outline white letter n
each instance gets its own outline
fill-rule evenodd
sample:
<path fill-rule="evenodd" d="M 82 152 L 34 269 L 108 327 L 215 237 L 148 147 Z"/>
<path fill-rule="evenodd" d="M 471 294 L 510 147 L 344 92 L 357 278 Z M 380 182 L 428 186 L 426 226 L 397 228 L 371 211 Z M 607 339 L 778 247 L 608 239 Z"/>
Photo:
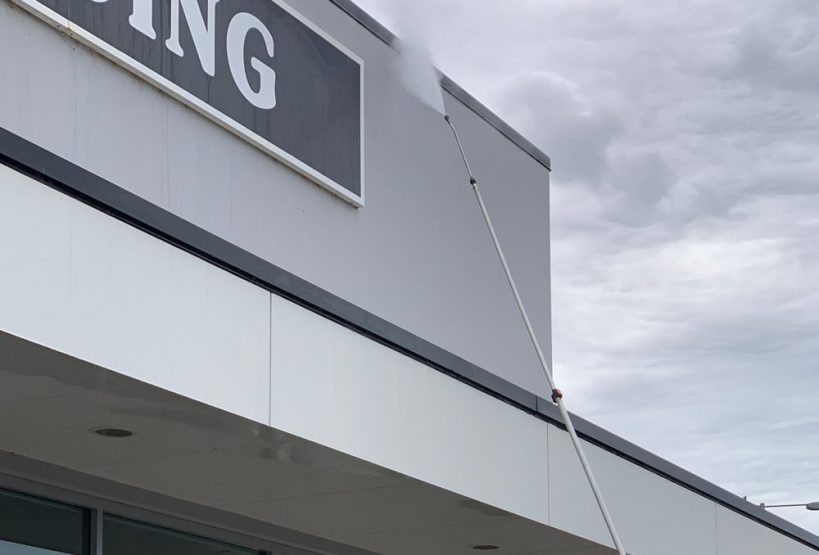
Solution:
<path fill-rule="evenodd" d="M 167 48 L 181 57 L 185 55 L 180 43 L 180 4 L 193 40 L 203 70 L 210 76 L 215 76 L 215 32 L 216 28 L 215 15 L 215 6 L 219 0 L 208 0 L 207 24 L 199 9 L 198 0 L 171 0 L 171 33 L 166 42 Z"/>

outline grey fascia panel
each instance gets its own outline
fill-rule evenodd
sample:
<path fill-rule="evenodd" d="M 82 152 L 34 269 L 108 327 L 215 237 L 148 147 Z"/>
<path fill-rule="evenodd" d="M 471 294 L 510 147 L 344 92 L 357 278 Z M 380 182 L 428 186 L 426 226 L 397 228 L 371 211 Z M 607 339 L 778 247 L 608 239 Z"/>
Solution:
<path fill-rule="evenodd" d="M 470 109 L 551 172 L 551 158 L 464 89 L 447 76 L 443 75 L 441 84 L 444 89 Z M 397 37 L 393 33 L 350 0 L 328 0 L 333 4 L 346 13 L 373 34 L 388 45 L 392 46 Z"/>
<path fill-rule="evenodd" d="M 604 449 L 689 490 L 712 500 L 722 506 L 819 551 L 819 537 L 776 515 L 662 458 L 614 434 L 581 417 L 572 414 L 572 420 L 580 437 Z M 553 410 L 557 414 L 557 407 L 552 405 Z"/>
<path fill-rule="evenodd" d="M 54 154 L 0 127 L 0 163 L 7 165 L 51 187 L 284 298 L 465 383 L 525 412 L 559 427 L 563 427 L 558 409 L 552 402 L 531 393 L 424 339 L 298 277 Z M 810 547 L 819 551 L 819 537 L 577 416 L 573 416 L 578 436 L 616 455 Z"/>

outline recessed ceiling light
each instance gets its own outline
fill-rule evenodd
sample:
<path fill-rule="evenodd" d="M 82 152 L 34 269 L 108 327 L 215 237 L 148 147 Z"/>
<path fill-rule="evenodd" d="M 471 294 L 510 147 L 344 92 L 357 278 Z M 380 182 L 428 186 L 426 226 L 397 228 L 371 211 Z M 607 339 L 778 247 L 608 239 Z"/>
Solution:
<path fill-rule="evenodd" d="M 485 544 L 481 545 L 476 545 L 472 547 L 473 550 L 486 551 L 499 549 L 500 548 L 496 545 Z"/>
<path fill-rule="evenodd" d="M 97 435 L 108 438 L 127 438 L 132 436 L 135 434 L 132 431 L 120 428 L 108 427 L 100 427 L 98 428 L 92 428 L 90 432 Z"/>

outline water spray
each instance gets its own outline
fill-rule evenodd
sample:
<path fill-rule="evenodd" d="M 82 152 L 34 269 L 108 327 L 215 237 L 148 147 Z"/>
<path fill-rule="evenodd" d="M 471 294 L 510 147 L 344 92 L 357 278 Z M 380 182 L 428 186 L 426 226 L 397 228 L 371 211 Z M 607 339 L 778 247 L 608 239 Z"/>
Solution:
<path fill-rule="evenodd" d="M 568 411 L 565 406 L 562 391 L 556 387 L 554 380 L 527 313 L 493 225 L 492 221 L 482 197 L 477 181 L 471 169 L 459 135 L 449 115 L 444 115 L 445 120 L 452 130 L 468 176 L 469 182 L 477 201 L 516 302 L 518 308 L 537 356 L 550 388 L 552 401 L 558 406 L 563 422 L 568 432 L 587 479 L 614 544 L 619 555 L 627 555 L 624 549 L 593 472 L 580 442 Z"/>

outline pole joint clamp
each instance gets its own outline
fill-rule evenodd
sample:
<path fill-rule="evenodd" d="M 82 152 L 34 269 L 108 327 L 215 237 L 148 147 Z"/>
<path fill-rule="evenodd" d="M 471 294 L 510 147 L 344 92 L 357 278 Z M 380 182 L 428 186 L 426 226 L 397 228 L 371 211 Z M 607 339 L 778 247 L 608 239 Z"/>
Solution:
<path fill-rule="evenodd" d="M 556 388 L 552 390 L 551 397 L 553 402 L 557 404 L 558 400 L 563 398 L 563 393 L 560 389 Z"/>

